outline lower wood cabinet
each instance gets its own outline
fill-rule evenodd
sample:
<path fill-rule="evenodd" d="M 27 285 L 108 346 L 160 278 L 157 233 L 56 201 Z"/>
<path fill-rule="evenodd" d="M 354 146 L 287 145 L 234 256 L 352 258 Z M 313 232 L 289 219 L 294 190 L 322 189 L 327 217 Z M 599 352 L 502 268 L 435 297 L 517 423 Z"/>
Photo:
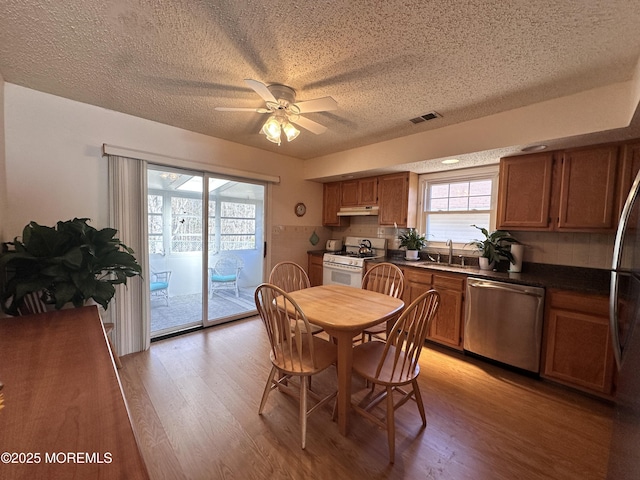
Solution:
<path fill-rule="evenodd" d="M 323 279 L 323 255 L 317 254 L 308 253 L 308 266 L 307 270 L 311 285 L 312 286 L 317 286 L 322 285 Z"/>
<path fill-rule="evenodd" d="M 613 395 L 614 375 L 614 360 L 609 332 L 608 313 L 608 296 L 591 295 L 567 291 L 547 289 L 544 336 L 543 365 L 542 376 L 585 391 L 607 397 Z"/>
<path fill-rule="evenodd" d="M 428 336 L 430 340 L 462 351 L 462 332 L 464 292 L 466 276 L 452 273 L 434 272 L 422 269 L 409 267 L 404 269 L 405 279 L 405 291 L 403 297 L 404 302 L 408 305 L 412 302 L 421 294 L 432 288 L 436 289 L 440 295 L 440 303 L 437 314 L 432 323 Z"/>

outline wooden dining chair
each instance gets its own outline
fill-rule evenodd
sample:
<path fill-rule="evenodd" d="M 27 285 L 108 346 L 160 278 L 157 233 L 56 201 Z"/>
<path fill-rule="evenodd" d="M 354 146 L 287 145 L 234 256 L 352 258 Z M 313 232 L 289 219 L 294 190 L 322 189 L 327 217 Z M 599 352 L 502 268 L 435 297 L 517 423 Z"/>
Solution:
<path fill-rule="evenodd" d="M 282 288 L 269 284 L 262 284 L 256 288 L 254 296 L 257 309 L 265 327 L 270 344 L 270 357 L 272 365 L 262 397 L 258 413 L 262 415 L 269 393 L 276 388 L 300 401 L 300 428 L 302 449 L 306 447 L 306 429 L 308 416 L 336 397 L 337 391 L 322 397 L 309 389 L 310 377 L 325 370 L 337 361 L 337 350 L 335 345 L 311 334 L 307 318 L 296 302 Z M 299 379 L 299 388 L 296 394 L 294 387 L 294 382 L 289 380 L 295 377 Z M 307 404 L 309 395 L 317 402 L 309 409 Z"/>
<path fill-rule="evenodd" d="M 404 291 L 404 276 L 402 270 L 392 263 L 384 262 L 375 265 L 365 273 L 362 282 L 362 288 L 368 290 L 377 292 L 397 298 L 401 298 Z M 374 337 L 384 340 L 387 328 L 386 323 L 364 329 L 361 339 L 363 343 L 367 338 L 370 340 Z"/>
<path fill-rule="evenodd" d="M 421 295 L 408 307 L 404 310 L 390 332 L 386 342 L 365 342 L 353 348 L 353 371 L 369 382 L 373 383 L 374 387 L 360 402 L 352 405 L 354 410 L 377 425 L 387 430 L 390 464 L 395 462 L 395 410 L 411 399 L 415 400 L 422 420 L 423 428 L 426 427 L 426 417 L 423 403 L 417 380 L 420 370 L 418 361 L 431 323 L 438 308 L 440 297 L 437 291 L 429 290 Z M 386 414 L 382 419 L 374 409 L 386 398 Z M 399 394 L 399 400 L 394 403 L 394 393 Z M 376 393 L 375 386 L 381 386 L 382 390 Z"/>
<path fill-rule="evenodd" d="M 289 261 L 283 261 L 274 266 L 270 273 L 268 283 L 277 286 L 288 293 L 310 287 L 310 280 L 305 270 L 297 263 Z M 315 334 L 322 332 L 322 328 L 316 325 L 310 324 L 311 332 Z"/>
<path fill-rule="evenodd" d="M 42 291 L 38 291 L 36 292 L 30 292 L 25 295 L 22 300 L 18 309 L 18 314 L 21 316 L 40 313 L 44 313 L 47 311 L 45 302 L 42 299 Z"/>
<path fill-rule="evenodd" d="M 310 287 L 310 280 L 305 270 L 297 263 L 289 261 L 284 261 L 276 264 L 271 271 L 269 277 L 269 283 L 277 286 L 288 293 Z"/>

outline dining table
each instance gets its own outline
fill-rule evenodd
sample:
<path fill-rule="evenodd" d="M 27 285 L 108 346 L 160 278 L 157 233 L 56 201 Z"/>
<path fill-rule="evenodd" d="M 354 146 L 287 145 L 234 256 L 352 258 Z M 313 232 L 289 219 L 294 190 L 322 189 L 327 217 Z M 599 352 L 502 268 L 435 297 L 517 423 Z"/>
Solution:
<path fill-rule="evenodd" d="M 369 327 L 394 319 L 405 306 L 402 300 L 383 294 L 363 289 L 340 285 L 322 285 L 289 292 L 290 297 L 298 304 L 310 323 L 323 328 L 328 335 L 336 342 L 337 352 L 337 362 L 336 366 L 338 382 L 337 401 L 338 429 L 343 436 L 348 433 L 351 402 L 351 383 L 353 356 L 353 339 Z"/>

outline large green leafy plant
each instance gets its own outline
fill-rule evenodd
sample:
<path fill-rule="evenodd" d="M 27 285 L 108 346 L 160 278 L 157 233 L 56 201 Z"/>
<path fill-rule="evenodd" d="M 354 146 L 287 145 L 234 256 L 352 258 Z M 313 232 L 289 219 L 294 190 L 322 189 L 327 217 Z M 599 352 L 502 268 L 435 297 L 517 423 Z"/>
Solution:
<path fill-rule="evenodd" d="M 474 225 L 470 225 L 481 231 L 484 236 L 484 239 L 476 239 L 466 244 L 476 247 L 482 257 L 486 257 L 490 263 L 500 260 L 502 256 L 511 262 L 515 261 L 510 251 L 510 244 L 518 242 L 510 233 L 502 230 L 496 230 L 490 234 L 487 229 Z"/>
<path fill-rule="evenodd" d="M 34 292 L 41 292 L 46 303 L 54 304 L 57 310 L 70 303 L 77 307 L 92 299 L 106 309 L 115 292 L 114 284 L 126 284 L 127 278 L 141 274 L 141 267 L 133 256 L 134 252 L 116 237 L 117 231 L 111 228 L 97 229 L 87 224 L 88 218 L 75 218 L 71 220 L 58 222 L 55 227 L 42 226 L 32 221 L 23 230 L 22 239 L 4 243 L 0 259 L 0 269 L 6 269 L 7 282 L 0 295 L 3 310 L 7 313 L 16 315 L 25 295 Z"/>

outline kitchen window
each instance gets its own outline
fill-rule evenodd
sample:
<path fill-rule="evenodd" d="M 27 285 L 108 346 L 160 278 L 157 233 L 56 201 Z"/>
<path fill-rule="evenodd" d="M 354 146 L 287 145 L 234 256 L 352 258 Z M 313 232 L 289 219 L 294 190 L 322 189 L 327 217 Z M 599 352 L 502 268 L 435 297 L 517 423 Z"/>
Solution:
<path fill-rule="evenodd" d="M 425 234 L 428 241 L 437 243 L 451 240 L 457 244 L 465 244 L 478 237 L 478 231 L 470 225 L 476 225 L 489 229 L 495 224 L 495 215 L 497 191 L 497 167 L 483 167 L 481 168 L 422 175 L 421 179 L 422 191 L 422 208 L 421 229 Z"/>

